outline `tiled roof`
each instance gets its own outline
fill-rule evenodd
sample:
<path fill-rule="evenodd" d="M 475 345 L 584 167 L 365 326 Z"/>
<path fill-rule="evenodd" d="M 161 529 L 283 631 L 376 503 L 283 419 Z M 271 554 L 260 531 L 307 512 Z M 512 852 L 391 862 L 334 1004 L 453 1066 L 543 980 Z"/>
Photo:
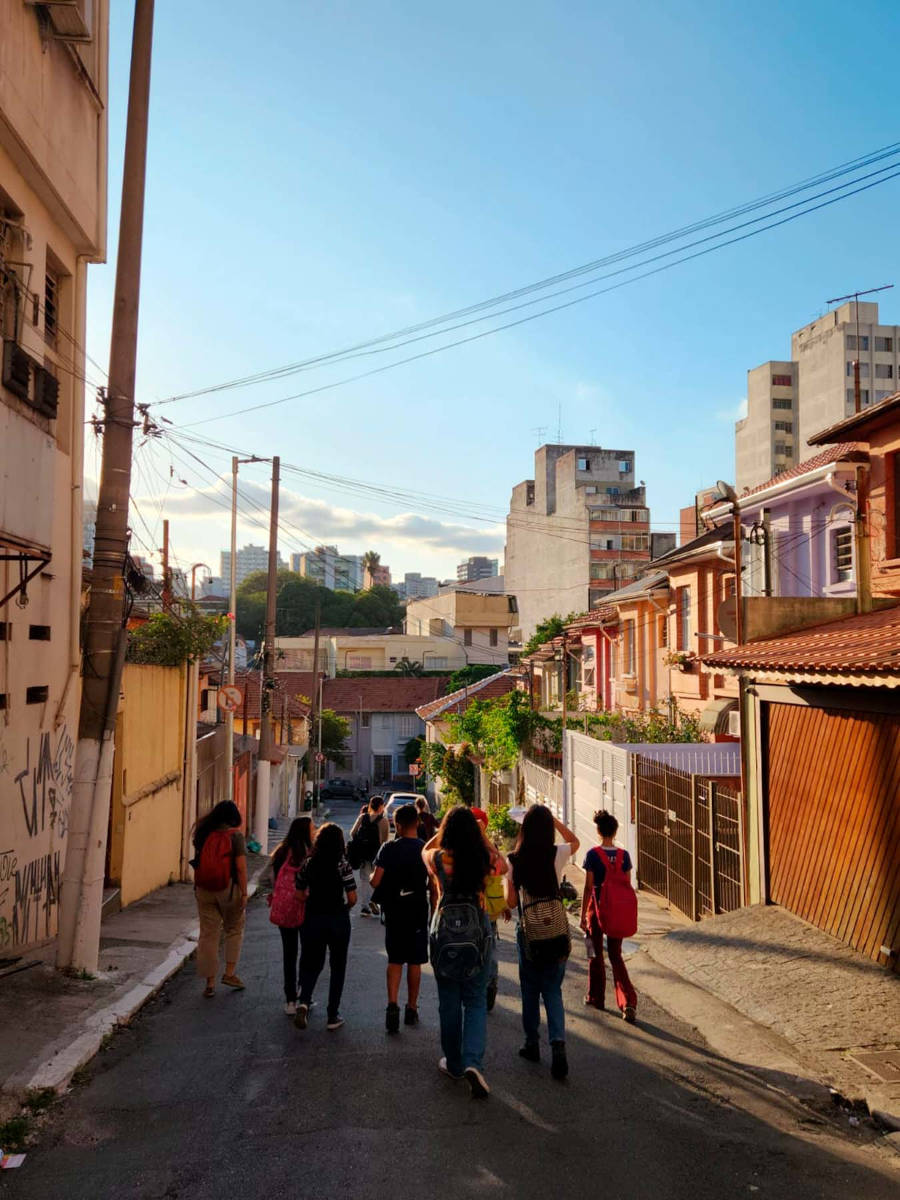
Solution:
<path fill-rule="evenodd" d="M 309 701 L 313 697 L 315 685 L 313 672 L 277 671 L 275 678 L 275 686 L 271 711 L 276 719 L 280 719 L 283 711 L 284 698 L 288 698 L 289 705 L 288 712 L 292 720 L 309 715 Z M 236 715 L 235 720 L 238 725 L 242 719 L 246 708 L 246 714 L 249 720 L 258 720 L 260 715 L 260 671 L 236 672 L 235 683 L 244 693 L 245 705 Z M 302 696 L 307 700 L 298 700 Z"/>
<path fill-rule="evenodd" d="M 852 437 L 855 432 L 862 432 L 874 422 L 879 422 L 882 417 L 894 414 L 895 410 L 900 410 L 900 392 L 896 392 L 876 404 L 871 405 L 816 434 L 810 440 L 810 444 L 821 444 L 845 441 L 845 435 Z"/>
<path fill-rule="evenodd" d="M 900 685 L 900 604 L 892 607 L 831 622 L 788 634 L 753 642 L 733 649 L 704 656 L 701 660 L 705 666 L 764 670 L 774 672 L 832 677 L 831 682 L 870 683 L 873 676 L 892 677 Z"/>
<path fill-rule="evenodd" d="M 742 501 L 746 498 L 780 484 L 836 462 L 853 461 L 865 461 L 867 457 L 866 446 L 860 443 L 852 442 L 847 444 L 841 449 L 829 448 L 783 472 L 765 482 L 742 492 L 738 499 Z"/>
<path fill-rule="evenodd" d="M 323 686 L 323 705 L 339 713 L 350 714 L 357 712 L 412 712 L 441 696 L 446 686 L 447 678 L 438 676 L 416 677 L 385 677 L 360 675 L 346 678 L 326 679 Z"/>
<path fill-rule="evenodd" d="M 572 631 L 579 631 L 591 627 L 615 623 L 619 617 L 615 605 L 601 604 L 599 607 L 592 609 L 587 613 L 580 616 L 566 625 L 566 629 Z"/>
<path fill-rule="evenodd" d="M 461 713 L 473 699 L 483 700 L 507 694 L 516 689 L 516 677 L 508 670 L 504 670 L 464 688 L 456 691 L 417 708 L 416 713 L 421 719 L 426 721 L 451 712 Z"/>

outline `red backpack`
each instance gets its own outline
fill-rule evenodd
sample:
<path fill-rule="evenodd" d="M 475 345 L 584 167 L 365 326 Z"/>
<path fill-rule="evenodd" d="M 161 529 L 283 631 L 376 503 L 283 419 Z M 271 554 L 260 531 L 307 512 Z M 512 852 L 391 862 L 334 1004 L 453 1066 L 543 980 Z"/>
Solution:
<path fill-rule="evenodd" d="M 278 873 L 272 893 L 269 898 L 270 922 L 282 928 L 299 928 L 303 923 L 305 917 L 306 895 L 297 891 L 295 884 L 296 875 L 301 867 L 292 865 L 289 853 Z"/>
<path fill-rule="evenodd" d="M 602 847 L 597 847 L 596 852 L 604 856 L 606 868 L 598 899 L 595 889 L 594 908 L 602 932 L 614 939 L 622 939 L 630 937 L 636 933 L 638 924 L 637 897 L 627 873 L 621 870 L 625 852 L 617 847 L 611 860 Z"/>
<path fill-rule="evenodd" d="M 232 841 L 232 832 L 227 829 L 210 832 L 203 843 L 194 875 L 195 885 L 208 891 L 215 892 L 223 891 L 230 887 L 234 879 L 234 865 Z"/>

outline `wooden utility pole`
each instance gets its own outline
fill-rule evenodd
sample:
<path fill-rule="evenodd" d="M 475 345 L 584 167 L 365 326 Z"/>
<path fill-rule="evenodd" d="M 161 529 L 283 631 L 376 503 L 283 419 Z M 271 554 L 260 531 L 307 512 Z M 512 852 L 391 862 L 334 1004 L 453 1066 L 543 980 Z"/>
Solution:
<path fill-rule="evenodd" d="M 267 854 L 271 764 L 273 753 L 272 703 L 275 682 L 275 659 L 278 521 L 280 469 L 280 458 L 276 455 L 272 460 L 272 473 L 266 616 L 264 637 L 262 678 L 260 696 L 260 728 L 256 807 L 253 834 L 262 847 L 262 852 Z"/>
<path fill-rule="evenodd" d="M 321 603 L 317 599 L 315 611 L 314 644 L 313 653 L 313 684 L 308 729 L 307 776 L 312 775 L 313 785 L 313 805 L 318 807 L 317 781 L 318 777 L 318 760 L 313 757 L 312 748 L 317 716 L 319 691 L 319 656 L 321 613 Z M 312 772 L 308 769 L 312 766 Z"/>
<path fill-rule="evenodd" d="M 134 404 L 154 0 L 135 0 L 135 6 L 108 385 L 104 398 L 103 452 L 96 522 L 91 593 L 85 623 L 80 717 L 65 869 L 61 891 L 57 965 L 94 972 L 97 966 L 114 748 L 114 733 L 125 647 L 124 615 L 125 611 L 124 569 L 128 545 L 128 524 L 134 418 Z"/>
<path fill-rule="evenodd" d="M 162 587 L 162 606 L 164 612 L 170 612 L 172 607 L 172 595 L 171 576 L 169 556 L 169 520 L 164 518 L 163 523 L 162 570 L 163 574 Z"/>

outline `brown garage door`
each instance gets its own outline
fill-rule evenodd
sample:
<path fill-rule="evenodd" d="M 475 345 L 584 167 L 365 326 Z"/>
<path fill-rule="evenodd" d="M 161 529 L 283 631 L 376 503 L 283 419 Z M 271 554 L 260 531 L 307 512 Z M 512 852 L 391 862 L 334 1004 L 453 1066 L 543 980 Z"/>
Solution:
<path fill-rule="evenodd" d="M 769 898 L 872 958 L 897 970 L 900 945 L 900 715 L 780 704 L 768 704 L 768 768 Z M 887 958 L 885 947 L 896 952 Z"/>

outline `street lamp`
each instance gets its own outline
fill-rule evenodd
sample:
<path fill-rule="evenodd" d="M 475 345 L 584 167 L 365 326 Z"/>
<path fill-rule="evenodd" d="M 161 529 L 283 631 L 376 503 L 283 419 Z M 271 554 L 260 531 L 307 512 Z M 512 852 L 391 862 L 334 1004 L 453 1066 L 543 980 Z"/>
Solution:
<path fill-rule="evenodd" d="M 197 569 L 202 567 L 211 575 L 212 571 L 208 564 L 201 562 L 199 562 L 192 565 L 190 569 L 191 577 L 191 599 L 193 603 L 195 601 L 196 577 L 196 573 Z"/>

